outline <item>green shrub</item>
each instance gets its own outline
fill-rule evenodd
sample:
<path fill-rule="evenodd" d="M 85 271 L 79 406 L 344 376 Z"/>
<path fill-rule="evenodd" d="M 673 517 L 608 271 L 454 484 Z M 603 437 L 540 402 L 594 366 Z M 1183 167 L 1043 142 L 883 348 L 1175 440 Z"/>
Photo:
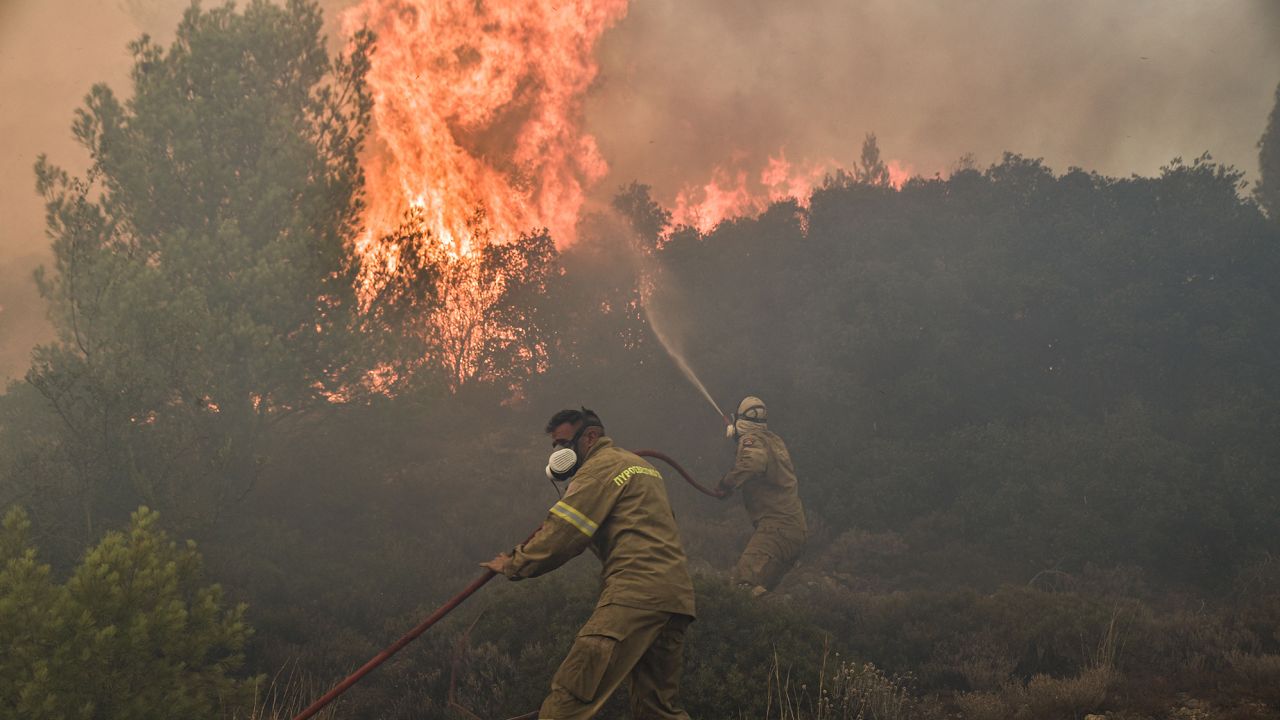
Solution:
<path fill-rule="evenodd" d="M 52 718 L 212 719 L 248 704 L 258 679 L 238 679 L 232 675 L 243 664 L 242 648 L 251 631 L 243 619 L 245 606 L 226 608 L 218 585 L 201 585 L 200 558 L 192 543 L 181 549 L 156 527 L 158 515 L 144 507 L 135 512 L 127 532 L 109 532 L 97 546 L 89 550 L 65 584 L 57 584 L 27 541 L 28 522 L 23 511 L 14 509 L 6 516 L 0 540 L 0 645 L 7 649 L 0 659 L 0 718 Z"/>

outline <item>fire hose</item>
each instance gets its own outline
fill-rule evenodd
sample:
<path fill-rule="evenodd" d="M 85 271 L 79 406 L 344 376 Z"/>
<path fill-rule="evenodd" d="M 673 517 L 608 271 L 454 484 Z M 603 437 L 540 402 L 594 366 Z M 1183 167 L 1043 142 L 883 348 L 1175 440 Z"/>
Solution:
<path fill-rule="evenodd" d="M 425 632 L 497 575 L 492 569 L 486 571 L 438 608 L 420 623 L 398 640 L 383 650 L 296 716 L 292 720 L 308 720 L 344 693 L 370 672 Z M 709 489 L 700 484 L 676 461 L 664 453 L 646 449 L 634 452 L 639 456 L 658 459 L 671 466 L 693 487 L 704 494 L 719 499 L 726 496 L 718 490 Z M 534 537 L 535 532 L 525 542 Z"/>
<path fill-rule="evenodd" d="M 719 499 L 723 499 L 726 495 L 718 489 L 709 489 L 700 484 L 677 462 L 669 456 L 662 452 L 650 449 L 644 449 L 633 452 L 638 456 L 657 459 L 662 461 L 677 471 L 687 483 L 702 493 L 708 496 Z"/>

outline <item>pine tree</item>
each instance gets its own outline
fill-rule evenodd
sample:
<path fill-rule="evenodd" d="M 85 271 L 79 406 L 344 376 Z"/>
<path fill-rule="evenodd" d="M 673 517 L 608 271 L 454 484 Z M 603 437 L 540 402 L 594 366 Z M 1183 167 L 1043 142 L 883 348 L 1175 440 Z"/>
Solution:
<path fill-rule="evenodd" d="M 854 167 L 854 178 L 856 182 L 875 186 L 888 187 L 891 183 L 891 177 L 887 166 L 882 159 L 875 133 L 866 133 L 859 162 Z"/>
<path fill-rule="evenodd" d="M 207 10 L 191 5 L 167 49 L 144 37 L 131 45 L 134 66 L 127 100 L 100 84 L 91 90 L 72 130 L 93 161 L 85 177 L 74 178 L 42 157 L 37 165 L 37 187 L 46 198 L 54 264 L 37 278 L 59 338 L 36 349 L 28 379 L 64 421 L 61 444 L 76 473 L 84 506 L 115 524 L 139 504 L 156 507 L 178 522 L 211 522 L 228 502 L 247 493 L 256 477 L 268 428 L 304 408 L 326 408 L 331 394 L 357 385 L 366 367 L 364 345 L 353 340 L 358 311 L 348 245 L 355 233 L 362 183 L 359 154 L 372 102 L 363 80 L 373 37 L 357 33 L 351 55 L 331 60 L 325 50 L 321 12 L 315 2 L 253 0 L 240 12 L 231 3 Z"/>
<path fill-rule="evenodd" d="M 258 679 L 241 679 L 232 674 L 243 665 L 243 646 L 252 632 L 244 620 L 245 606 L 226 607 L 219 585 L 202 585 L 200 557 L 191 541 L 181 548 L 157 527 L 158 514 L 143 507 L 136 511 L 126 532 L 109 532 L 98 545 L 90 549 L 64 585 L 52 581 L 49 565 L 39 563 L 27 537 L 29 524 L 22 510 L 10 510 L 0 533 L 0 644 L 7 651 L 0 656 L 0 720 L 53 718 L 212 719 L 248 703 Z"/>

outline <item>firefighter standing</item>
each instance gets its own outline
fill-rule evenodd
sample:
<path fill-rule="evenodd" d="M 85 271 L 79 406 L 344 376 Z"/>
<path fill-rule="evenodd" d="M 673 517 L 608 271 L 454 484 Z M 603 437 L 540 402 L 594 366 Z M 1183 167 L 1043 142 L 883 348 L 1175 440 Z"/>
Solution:
<path fill-rule="evenodd" d="M 535 536 L 508 554 L 501 554 L 483 566 L 517 580 L 548 573 L 590 547 L 602 562 L 603 588 L 595 610 L 581 630 L 552 680 L 551 692 L 540 708 L 538 718 L 572 719 L 592 717 L 626 678 L 630 680 L 631 715 L 636 718 L 689 718 L 677 703 L 685 630 L 695 616 L 694 594 L 682 545 L 661 475 L 645 460 L 612 444 L 595 412 L 585 409 L 560 411 L 546 426 L 554 447 L 547 468 L 548 477 L 571 481 L 561 501 L 554 505 Z"/>
<path fill-rule="evenodd" d="M 734 569 L 732 582 L 758 596 L 773 589 L 794 563 L 803 548 L 807 533 L 804 511 L 798 496 L 796 473 L 786 445 L 778 435 L 768 430 L 766 406 L 759 398 L 748 396 L 739 404 L 734 423 L 729 428 L 730 437 L 736 437 L 738 444 L 735 464 L 720 482 L 719 489 L 726 495 L 741 487 L 745 507 L 755 530 Z"/>

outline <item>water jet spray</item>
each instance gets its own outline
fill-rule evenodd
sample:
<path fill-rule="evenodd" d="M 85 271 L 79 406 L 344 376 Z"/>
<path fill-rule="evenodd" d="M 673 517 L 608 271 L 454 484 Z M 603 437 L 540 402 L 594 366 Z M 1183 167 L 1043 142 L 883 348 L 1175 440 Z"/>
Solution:
<path fill-rule="evenodd" d="M 656 319 L 657 315 L 652 309 L 648 298 L 643 298 L 642 305 L 645 317 L 658 340 L 689 381 L 697 388 L 719 416 L 728 424 L 728 417 L 720 408 L 698 377 L 683 355 L 675 346 L 663 328 L 662 324 Z"/>
<path fill-rule="evenodd" d="M 642 275 L 642 281 L 640 286 L 641 306 L 644 316 L 658 341 L 687 379 L 702 395 L 726 425 L 731 425 L 731 419 L 718 405 L 689 363 L 682 350 L 667 329 L 661 318 L 663 314 L 655 305 L 654 297 L 656 290 L 658 273 L 651 259 L 638 253 Z"/>

